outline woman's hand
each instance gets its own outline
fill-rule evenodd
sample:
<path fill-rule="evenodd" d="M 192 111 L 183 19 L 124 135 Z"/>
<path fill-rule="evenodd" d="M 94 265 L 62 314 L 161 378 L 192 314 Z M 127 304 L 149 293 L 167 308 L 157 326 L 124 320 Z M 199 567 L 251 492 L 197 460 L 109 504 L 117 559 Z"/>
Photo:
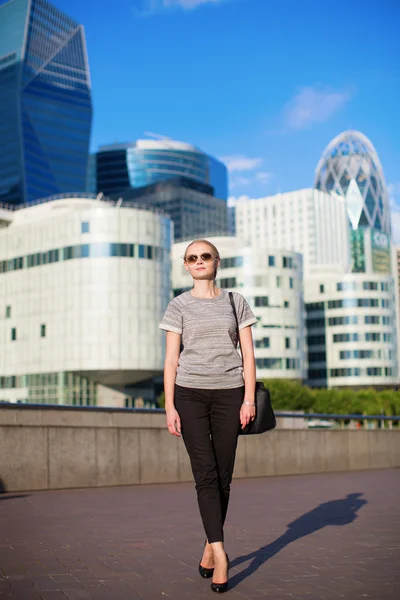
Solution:
<path fill-rule="evenodd" d="M 180 437 L 181 435 L 181 423 L 179 415 L 175 408 L 166 409 L 166 416 L 168 431 L 173 435 Z"/>
<path fill-rule="evenodd" d="M 240 420 L 242 428 L 243 429 L 248 425 L 250 421 L 254 421 L 256 413 L 255 406 L 243 403 L 240 410 Z"/>

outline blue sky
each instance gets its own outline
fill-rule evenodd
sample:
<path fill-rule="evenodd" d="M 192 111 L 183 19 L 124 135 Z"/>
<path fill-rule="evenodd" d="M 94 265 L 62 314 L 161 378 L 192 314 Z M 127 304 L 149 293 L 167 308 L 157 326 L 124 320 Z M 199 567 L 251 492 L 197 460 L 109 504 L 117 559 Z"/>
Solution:
<path fill-rule="evenodd" d="M 399 3 L 394 0 L 338 0 L 331 2 L 316 0 L 115 0 L 53 0 L 54 4 L 85 26 L 93 89 L 94 119 L 92 139 L 93 150 L 103 143 L 134 140 L 149 131 L 195 144 L 207 152 L 224 159 L 230 169 L 231 196 L 248 195 L 256 197 L 313 185 L 315 167 L 324 148 L 335 135 L 346 129 L 358 129 L 370 138 L 378 151 L 392 198 L 400 201 L 400 71 Z"/>

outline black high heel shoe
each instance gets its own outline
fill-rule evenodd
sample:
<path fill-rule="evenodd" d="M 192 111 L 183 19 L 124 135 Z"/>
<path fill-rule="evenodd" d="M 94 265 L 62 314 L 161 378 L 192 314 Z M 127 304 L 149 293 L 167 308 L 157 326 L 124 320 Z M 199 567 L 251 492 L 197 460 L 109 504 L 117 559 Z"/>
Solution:
<path fill-rule="evenodd" d="M 199 567 L 199 572 L 202 578 L 211 578 L 214 572 L 214 568 L 207 568 L 202 566 L 200 560 Z M 205 548 L 207 542 L 207 540 L 204 545 Z"/>
<path fill-rule="evenodd" d="M 222 583 L 216 583 L 212 582 L 211 585 L 211 590 L 216 593 L 223 593 L 227 591 L 228 587 L 228 579 L 226 582 Z M 230 568 L 229 558 L 227 554 L 226 555 L 228 566 L 227 564 L 228 577 L 229 575 L 229 566 Z"/>

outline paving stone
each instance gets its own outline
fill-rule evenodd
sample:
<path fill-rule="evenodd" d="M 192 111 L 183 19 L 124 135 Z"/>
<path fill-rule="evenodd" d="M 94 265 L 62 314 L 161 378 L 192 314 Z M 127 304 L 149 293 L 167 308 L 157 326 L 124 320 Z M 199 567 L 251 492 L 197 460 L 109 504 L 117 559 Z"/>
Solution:
<path fill-rule="evenodd" d="M 134 598 L 184 600 L 210 598 L 210 581 L 201 579 L 197 571 L 204 538 L 192 483 L 41 492 L 34 492 L 19 499 L 4 494 L 0 524 L 0 600 L 129 600 Z M 226 548 L 231 558 L 230 589 L 227 598 L 255 600 L 262 598 L 274 600 L 397 600 L 400 583 L 400 470 L 377 470 L 358 472 L 241 480 L 234 480 L 226 528 Z"/>

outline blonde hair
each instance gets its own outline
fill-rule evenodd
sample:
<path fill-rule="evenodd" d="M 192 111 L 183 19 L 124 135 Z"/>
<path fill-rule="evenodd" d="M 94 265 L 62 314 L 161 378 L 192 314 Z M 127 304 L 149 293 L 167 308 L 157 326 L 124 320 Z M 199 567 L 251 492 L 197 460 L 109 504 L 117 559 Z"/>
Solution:
<path fill-rule="evenodd" d="M 202 243 L 208 245 L 213 252 L 215 256 L 215 259 L 220 260 L 220 257 L 219 252 L 215 245 L 213 244 L 209 241 L 205 239 L 195 239 L 187 246 L 184 255 L 184 260 L 186 263 L 186 259 L 188 251 L 188 250 L 193 244 Z M 214 275 L 214 279 L 216 279 L 217 273 L 217 268 L 215 268 Z"/>

